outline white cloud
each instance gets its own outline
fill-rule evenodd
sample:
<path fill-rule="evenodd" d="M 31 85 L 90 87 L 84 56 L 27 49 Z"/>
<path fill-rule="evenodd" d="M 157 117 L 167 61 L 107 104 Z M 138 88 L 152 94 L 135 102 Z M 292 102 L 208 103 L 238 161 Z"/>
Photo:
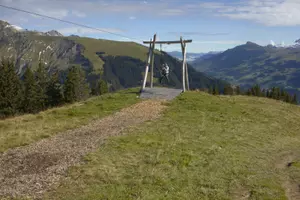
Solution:
<path fill-rule="evenodd" d="M 172 16 L 181 15 L 185 13 L 183 10 L 179 9 L 163 9 L 165 10 L 160 10 L 162 11 L 158 13 L 159 15 Z"/>
<path fill-rule="evenodd" d="M 62 28 L 57 31 L 65 35 L 69 35 L 73 34 L 80 35 L 93 34 L 106 33 L 99 30 L 91 29 L 87 28 L 70 27 L 66 28 Z M 124 32 L 123 30 L 110 28 L 98 28 L 104 31 L 107 31 L 113 33 L 120 33 Z"/>
<path fill-rule="evenodd" d="M 61 19 L 67 16 L 69 11 L 66 9 L 48 9 L 42 8 L 38 8 L 36 9 L 39 14 L 47 15 L 47 16 L 59 18 Z"/>
<path fill-rule="evenodd" d="M 129 19 L 131 20 L 135 20 L 137 18 L 134 16 L 130 16 Z"/>
<path fill-rule="evenodd" d="M 204 36 L 202 35 L 207 36 L 216 36 L 225 35 L 229 35 L 229 33 L 215 33 L 211 32 L 213 33 L 208 33 L 196 31 L 185 31 L 181 32 L 168 32 L 168 34 L 179 36 L 195 36 L 199 35 Z"/>
<path fill-rule="evenodd" d="M 73 15 L 77 17 L 87 17 L 90 15 L 96 15 L 116 13 L 127 15 L 134 17 L 141 15 L 149 15 L 152 17 L 168 17 L 186 15 L 204 15 L 206 14 L 234 19 L 250 20 L 253 21 L 270 26 L 287 26 L 300 25 L 300 0 L 242 0 L 229 3 L 229 1 L 224 1 L 221 3 L 217 0 L 212 0 L 212 2 L 207 2 L 197 3 L 197 1 L 191 2 L 174 3 L 170 0 L 150 1 L 139 1 L 139 3 L 132 1 L 117 0 L 113 1 L 109 0 L 100 0 L 96 1 L 86 0 L 85 1 L 79 0 L 66 1 L 56 0 L 0 0 L 3 4 L 32 11 L 62 19 Z M 10 11 L 7 17 L 16 15 L 16 12 Z M 1 8 L 0 18 L 4 15 Z M 21 19 L 28 15 L 23 14 L 20 18 Z"/>
<path fill-rule="evenodd" d="M 179 6 L 175 4 L 171 4 L 167 2 L 161 1 L 155 2 L 141 1 L 140 0 L 138 4 L 136 1 L 131 1 L 117 0 L 113 1 L 109 0 L 100 0 L 96 1 L 88 0 L 83 1 L 81 0 L 64 1 L 58 0 L 55 1 L 51 0 L 0 0 L 0 2 L 5 1 L 4 4 L 8 6 L 19 8 L 30 11 L 37 12 L 44 15 L 48 15 L 52 17 L 63 18 L 70 17 L 73 15 L 77 17 L 87 17 L 90 15 L 102 15 L 115 13 L 127 15 L 135 17 L 139 15 L 151 15 L 152 17 L 161 16 L 174 16 L 184 14 L 188 10 L 183 9 Z M 9 11 L 10 15 L 12 16 L 17 13 Z M 0 18 L 3 15 L 0 11 Z M 29 14 L 23 15 L 23 17 L 28 15 Z"/>
<path fill-rule="evenodd" d="M 72 14 L 76 16 L 76 17 L 80 17 L 81 18 L 86 17 L 86 14 L 82 12 L 76 10 L 72 10 Z"/>
<path fill-rule="evenodd" d="M 193 43 L 198 44 L 215 44 L 234 45 L 242 44 L 246 43 L 245 41 L 231 40 L 217 40 L 213 41 L 193 41 Z"/>
<path fill-rule="evenodd" d="M 201 8 L 211 12 L 216 16 L 226 17 L 232 19 L 236 19 L 249 20 L 253 21 L 269 26 L 291 26 L 300 25 L 300 0 L 249 0 L 247 1 L 242 1 L 239 3 L 232 4 L 228 3 L 227 4 L 221 3 L 200 3 L 198 6 Z"/>

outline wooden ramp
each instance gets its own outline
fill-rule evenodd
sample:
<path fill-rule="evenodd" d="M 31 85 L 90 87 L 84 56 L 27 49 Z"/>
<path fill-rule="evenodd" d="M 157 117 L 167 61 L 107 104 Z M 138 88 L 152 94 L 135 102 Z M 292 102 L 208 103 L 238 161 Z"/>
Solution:
<path fill-rule="evenodd" d="M 146 88 L 141 92 L 140 97 L 140 98 L 145 99 L 156 99 L 171 100 L 173 99 L 182 93 L 182 91 L 181 89 L 163 88 Z"/>

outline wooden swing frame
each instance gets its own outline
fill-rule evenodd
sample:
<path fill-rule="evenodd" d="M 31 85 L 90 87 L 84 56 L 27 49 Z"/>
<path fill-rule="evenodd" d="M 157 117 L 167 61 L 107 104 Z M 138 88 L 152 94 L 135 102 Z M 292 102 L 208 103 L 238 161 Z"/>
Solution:
<path fill-rule="evenodd" d="M 147 63 L 146 65 L 144 78 L 142 88 L 142 92 L 146 87 L 147 80 L 149 68 L 150 64 L 151 66 L 151 72 L 150 83 L 150 87 L 153 88 L 153 81 L 154 63 L 154 54 L 155 44 L 181 44 L 182 54 L 183 58 L 182 73 L 182 88 L 184 93 L 187 90 L 189 90 L 189 83 L 188 70 L 188 66 L 186 60 L 186 44 L 188 43 L 192 43 L 192 40 L 183 40 L 181 36 L 179 41 L 156 41 L 156 33 L 153 38 L 153 41 L 151 38 L 150 41 L 145 41 L 142 43 L 146 44 L 150 44 L 149 49 Z"/>

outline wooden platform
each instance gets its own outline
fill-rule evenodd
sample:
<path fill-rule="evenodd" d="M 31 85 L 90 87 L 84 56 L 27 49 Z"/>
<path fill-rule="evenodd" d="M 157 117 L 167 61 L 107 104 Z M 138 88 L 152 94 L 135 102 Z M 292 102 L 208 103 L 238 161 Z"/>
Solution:
<path fill-rule="evenodd" d="M 181 89 L 163 88 L 146 88 L 141 92 L 140 97 L 140 98 L 145 99 L 158 99 L 171 100 L 173 99 L 182 93 L 182 91 Z"/>

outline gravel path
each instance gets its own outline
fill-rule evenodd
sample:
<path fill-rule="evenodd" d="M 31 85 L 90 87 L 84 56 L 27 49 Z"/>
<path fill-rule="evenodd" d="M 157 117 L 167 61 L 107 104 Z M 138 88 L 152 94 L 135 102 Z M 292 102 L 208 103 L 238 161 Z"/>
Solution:
<path fill-rule="evenodd" d="M 146 121 L 155 119 L 159 117 L 164 107 L 160 101 L 147 100 L 134 105 L 121 111 L 100 120 L 95 121 L 88 125 L 80 128 L 62 133 L 50 138 L 44 139 L 30 145 L 9 150 L 0 155 L 0 197 L 23 197 L 30 196 L 37 199 L 42 197 L 42 194 L 49 189 L 59 183 L 62 178 L 66 176 L 66 172 L 69 167 L 80 164 L 83 156 L 97 149 L 104 141 L 108 136 L 113 136 L 121 134 L 123 129 L 134 126 Z"/>

